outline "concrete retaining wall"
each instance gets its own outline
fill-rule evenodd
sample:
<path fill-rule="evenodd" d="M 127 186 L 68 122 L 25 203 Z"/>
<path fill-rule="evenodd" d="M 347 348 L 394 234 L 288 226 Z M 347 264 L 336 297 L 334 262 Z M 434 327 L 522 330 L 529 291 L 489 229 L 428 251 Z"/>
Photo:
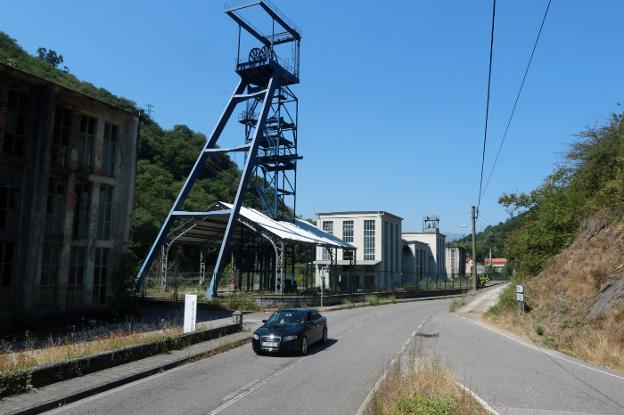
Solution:
<path fill-rule="evenodd" d="M 26 391 L 34 387 L 41 387 L 46 385 L 119 365 L 165 352 L 238 332 L 242 331 L 242 324 L 231 324 L 220 327 L 171 337 L 153 343 L 138 345 L 97 354 L 90 356 L 13 372 L 5 375 L 0 376 L 0 397 L 14 394 Z"/>

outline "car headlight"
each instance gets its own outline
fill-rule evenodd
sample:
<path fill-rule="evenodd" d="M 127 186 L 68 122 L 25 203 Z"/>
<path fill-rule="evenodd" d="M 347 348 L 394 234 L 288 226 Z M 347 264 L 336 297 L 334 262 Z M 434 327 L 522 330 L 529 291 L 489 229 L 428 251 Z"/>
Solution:
<path fill-rule="evenodd" d="M 255 340 L 259 340 L 260 338 L 258 334 L 254 333 L 252 336 L 253 339 Z"/>
<path fill-rule="evenodd" d="M 285 342 L 295 340 L 297 339 L 297 335 L 288 335 L 290 336 L 286 336 L 281 339 Z"/>

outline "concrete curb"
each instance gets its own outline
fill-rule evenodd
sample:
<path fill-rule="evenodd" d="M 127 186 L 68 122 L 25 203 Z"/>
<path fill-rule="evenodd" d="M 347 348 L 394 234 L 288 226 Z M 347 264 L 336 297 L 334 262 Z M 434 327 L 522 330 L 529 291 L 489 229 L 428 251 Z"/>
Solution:
<path fill-rule="evenodd" d="M 249 343 L 251 339 L 251 332 L 247 337 L 220 345 L 212 349 L 184 357 L 168 363 L 140 371 L 131 375 L 74 393 L 52 399 L 42 403 L 34 405 L 28 408 L 6 413 L 8 415 L 28 415 L 35 414 L 54 409 L 59 407 L 115 388 L 159 373 L 176 367 L 212 356 Z"/>

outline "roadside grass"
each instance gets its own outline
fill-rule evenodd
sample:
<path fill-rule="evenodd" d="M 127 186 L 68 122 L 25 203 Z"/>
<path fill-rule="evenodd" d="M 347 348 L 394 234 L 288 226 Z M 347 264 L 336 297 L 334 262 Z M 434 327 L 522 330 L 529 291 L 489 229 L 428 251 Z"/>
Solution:
<path fill-rule="evenodd" d="M 241 310 L 242 311 L 262 311 L 262 308 L 257 305 L 255 301 L 254 296 L 248 293 L 244 292 L 237 292 L 222 298 L 217 298 L 217 300 L 213 300 L 214 303 L 219 304 L 225 309 L 231 311 Z"/>
<path fill-rule="evenodd" d="M 485 319 L 493 324 L 522 336 L 539 345 L 603 366 L 624 372 L 624 307 L 620 306 L 609 313 L 592 320 L 587 317 L 591 303 L 592 293 L 580 295 L 577 302 L 571 296 L 559 293 L 547 284 L 560 284 L 552 281 L 552 274 L 548 273 L 545 278 L 541 275 L 522 282 L 528 290 L 527 296 L 529 312 L 522 314 L 518 313 L 515 297 L 515 284 L 512 284 L 502 292 L 499 301 L 485 313 Z M 580 291 L 574 281 L 562 281 L 569 291 Z M 584 275 L 593 275 L 587 271 Z"/>
<path fill-rule="evenodd" d="M 156 343 L 182 334 L 182 327 L 170 327 L 159 331 L 141 333 L 122 330 L 115 330 L 103 335 L 99 335 L 91 340 L 77 341 L 68 335 L 61 339 L 48 338 L 48 342 L 42 347 L 35 348 L 32 341 L 28 341 L 28 333 L 25 348 L 14 353 L 6 346 L 0 354 L 0 377 L 18 370 L 27 369 L 41 365 L 65 361 L 77 358 L 95 355 L 95 354 L 124 348 L 141 344 Z"/>
<path fill-rule="evenodd" d="M 211 309 L 229 311 L 262 311 L 262 307 L 257 305 L 253 295 L 247 292 L 236 292 L 218 297 L 218 299 L 206 298 L 204 287 L 192 286 L 181 286 L 176 289 L 169 288 L 165 289 L 155 288 L 150 288 L 146 289 L 146 296 L 149 298 L 167 300 L 184 301 L 184 294 L 189 293 L 196 294 L 201 302 Z"/>
<path fill-rule="evenodd" d="M 459 298 L 455 298 L 451 303 L 449 306 L 449 310 L 450 312 L 454 312 L 459 308 L 465 305 L 465 297 L 461 297 Z"/>
<path fill-rule="evenodd" d="M 487 310 L 485 314 L 487 318 L 488 317 L 500 316 L 500 315 L 512 312 L 516 312 L 517 306 L 516 299 L 515 284 L 511 282 L 500 294 L 499 301 L 494 305 Z"/>
<path fill-rule="evenodd" d="M 396 296 L 388 296 L 370 295 L 365 296 L 365 300 L 369 305 L 374 306 L 388 304 L 392 304 L 397 302 Z"/>
<path fill-rule="evenodd" d="M 438 356 L 423 356 L 422 351 L 413 346 L 407 359 L 399 359 L 390 369 L 387 376 L 373 397 L 366 411 L 367 415 L 481 415 L 490 413 L 466 391 L 459 386 L 454 379 L 448 366 L 442 362 Z"/>

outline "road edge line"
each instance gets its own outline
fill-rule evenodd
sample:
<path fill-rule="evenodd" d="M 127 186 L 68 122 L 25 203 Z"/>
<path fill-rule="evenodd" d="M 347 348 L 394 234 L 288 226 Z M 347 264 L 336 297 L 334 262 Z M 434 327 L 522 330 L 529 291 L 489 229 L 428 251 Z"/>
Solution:
<path fill-rule="evenodd" d="M 401 356 L 413 340 L 424 325 L 436 312 L 433 312 L 423 320 L 412 334 L 408 338 L 399 351 L 393 358 L 384 370 L 382 374 L 378 379 L 368 394 L 356 413 L 356 415 L 363 415 L 365 411 L 370 404 L 374 395 L 379 389 L 384 380 L 386 379 L 390 370 L 396 362 L 397 358 Z"/>
<path fill-rule="evenodd" d="M 474 399 L 487 411 L 494 415 L 498 415 L 500 414 L 483 399 L 478 395 L 460 382 L 456 380 L 453 382 L 465 392 L 469 394 Z"/>
<path fill-rule="evenodd" d="M 576 361 L 567 357 L 559 352 L 558 351 L 542 348 L 533 343 L 529 343 L 519 338 L 517 338 L 511 333 L 507 333 L 502 329 L 490 325 L 482 321 L 475 320 L 458 314 L 455 315 L 500 335 L 508 339 L 532 349 L 563 361 L 606 375 L 613 377 L 624 382 L 624 376 L 607 371 L 606 368 L 592 367 L 588 362 Z"/>

